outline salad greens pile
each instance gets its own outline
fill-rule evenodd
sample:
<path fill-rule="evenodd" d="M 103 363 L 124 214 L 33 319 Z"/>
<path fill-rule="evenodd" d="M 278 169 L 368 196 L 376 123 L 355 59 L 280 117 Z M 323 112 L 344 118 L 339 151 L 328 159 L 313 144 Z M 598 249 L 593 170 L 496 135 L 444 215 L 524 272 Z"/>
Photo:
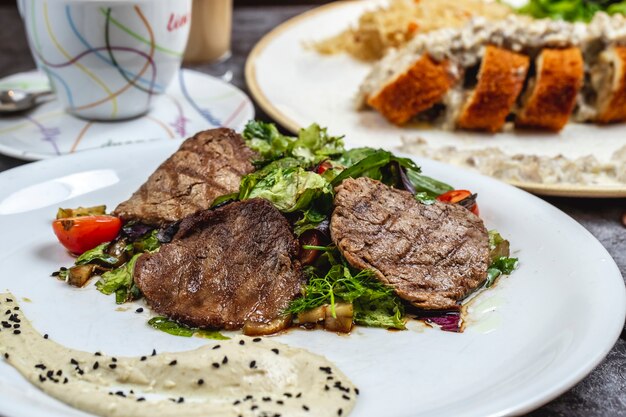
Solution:
<path fill-rule="evenodd" d="M 530 0 L 527 4 L 518 9 L 519 13 L 526 14 L 536 18 L 545 18 L 560 19 L 573 22 L 576 21 L 589 22 L 597 12 L 603 11 L 609 14 L 626 14 L 626 0 Z"/>
<path fill-rule="evenodd" d="M 213 204 L 214 208 L 233 201 L 260 198 L 270 201 L 290 222 L 301 243 L 301 256 L 307 281 L 300 298 L 295 299 L 284 312 L 297 318 L 302 314 L 322 308 L 336 319 L 336 307 L 339 303 L 350 306 L 353 323 L 365 326 L 399 329 L 405 329 L 405 305 L 392 288 L 380 282 L 372 271 L 355 269 L 346 261 L 330 239 L 329 224 L 336 187 L 346 178 L 369 177 L 393 187 L 411 192 L 418 201 L 431 205 L 439 196 L 452 190 L 451 186 L 421 174 L 420 168 L 410 159 L 399 157 L 385 150 L 368 148 L 344 149 L 343 137 L 330 135 L 327 130 L 315 124 L 301 130 L 296 137 L 281 134 L 274 124 L 251 120 L 242 133 L 247 145 L 260 156 L 254 163 L 256 171 L 242 178 L 238 192 L 220 197 Z M 133 279 L 134 266 L 139 256 L 159 250 L 161 244 L 169 242 L 176 230 L 176 226 L 158 230 L 140 223 L 130 223 L 125 225 L 117 238 L 82 254 L 71 269 L 63 268 L 54 274 L 61 279 L 72 282 L 73 273 L 78 283 L 85 282 L 91 276 L 100 276 L 95 288 L 107 295 L 114 294 L 118 304 L 137 299 L 142 296 Z M 493 286 L 499 276 L 510 274 L 517 266 L 517 258 L 509 258 L 509 243 L 495 231 L 490 231 L 491 262 L 485 287 Z M 184 326 L 166 318 L 156 317 L 148 323 L 155 328 L 178 336 L 224 337 L 215 332 L 205 332 Z M 442 329 L 458 331 L 459 312 L 429 319 L 432 323 L 441 323 Z"/>

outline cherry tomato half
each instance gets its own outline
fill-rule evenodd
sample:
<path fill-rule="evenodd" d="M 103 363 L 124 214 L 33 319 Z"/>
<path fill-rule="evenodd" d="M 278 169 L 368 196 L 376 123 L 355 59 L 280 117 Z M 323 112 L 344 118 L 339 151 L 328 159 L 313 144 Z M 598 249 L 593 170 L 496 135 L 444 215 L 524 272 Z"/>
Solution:
<path fill-rule="evenodd" d="M 66 249 L 75 254 L 81 254 L 88 250 L 92 249 L 101 244 L 113 240 L 118 234 L 122 225 L 121 221 L 118 217 L 103 215 L 96 216 L 85 216 L 61 219 L 53 221 L 53 230 L 59 241 Z"/>
<path fill-rule="evenodd" d="M 455 204 L 472 196 L 471 192 L 467 190 L 452 190 L 441 195 L 437 197 L 437 200 L 447 203 Z M 479 214 L 479 209 L 477 204 L 473 204 L 470 209 L 471 212 L 478 216 Z"/>

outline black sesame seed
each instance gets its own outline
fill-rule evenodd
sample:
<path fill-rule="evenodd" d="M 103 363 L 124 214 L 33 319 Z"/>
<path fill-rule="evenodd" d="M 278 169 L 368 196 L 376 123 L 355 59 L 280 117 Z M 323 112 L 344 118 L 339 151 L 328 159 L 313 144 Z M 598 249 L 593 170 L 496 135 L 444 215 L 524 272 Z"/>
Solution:
<path fill-rule="evenodd" d="M 3 320 L 2 325 L 4 328 L 8 328 L 12 327 L 10 323 L 6 321 L 4 321 Z"/>
<path fill-rule="evenodd" d="M 326 391 L 330 390 L 330 388 L 327 384 L 326 386 L 325 384 L 324 389 Z"/>
<path fill-rule="evenodd" d="M 284 403 L 285 402 L 281 400 L 277 400 L 276 403 L 280 405 L 283 405 Z"/>
<path fill-rule="evenodd" d="M 115 357 L 113 357 L 111 358 L 112 362 L 117 362 L 117 358 Z"/>
<path fill-rule="evenodd" d="M 10 302 L 9 303 L 13 302 L 13 299 L 7 298 L 6 297 L 6 302 Z"/>
<path fill-rule="evenodd" d="M 52 378 L 54 376 L 54 372 L 52 370 L 48 370 L 46 374 L 46 375 L 48 378 Z"/>
<path fill-rule="evenodd" d="M 357 388 L 354 389 L 357 396 L 358 394 L 359 396 L 360 392 L 358 388 Z"/>
<path fill-rule="evenodd" d="M 309 407 L 305 405 L 302 405 L 302 407 L 305 411 L 309 411 Z"/>
<path fill-rule="evenodd" d="M 259 407 L 256 405 L 252 405 L 250 409 L 253 411 Z"/>
<path fill-rule="evenodd" d="M 157 354 L 156 349 L 153 349 L 151 356 L 155 356 Z"/>
<path fill-rule="evenodd" d="M 94 355 L 97 356 L 101 356 L 103 355 L 99 352 L 95 352 Z"/>
<path fill-rule="evenodd" d="M 55 277 L 60 275 L 60 271 L 55 271 L 50 274 L 52 275 L 50 276 Z"/>
<path fill-rule="evenodd" d="M 274 348 L 272 349 L 271 350 L 271 351 L 278 355 L 279 353 L 279 349 L 275 348 Z"/>
<path fill-rule="evenodd" d="M 333 380 L 335 378 L 333 376 L 329 376 L 325 379 L 329 380 Z"/>
<path fill-rule="evenodd" d="M 137 312 L 135 313 L 141 313 L 145 310 L 141 307 L 139 309 L 138 307 L 135 311 Z"/>
<path fill-rule="evenodd" d="M 6 315 L 10 315 L 11 314 L 11 310 L 7 310 L 5 313 Z"/>
<path fill-rule="evenodd" d="M 233 402 L 233 406 L 234 404 L 235 406 L 240 404 L 242 402 L 239 400 L 237 400 Z"/>
<path fill-rule="evenodd" d="M 303 395 L 302 394 L 301 392 L 297 394 L 295 398 L 299 398 Z"/>
<path fill-rule="evenodd" d="M 128 392 L 131 394 L 134 394 L 134 391 L 132 389 Z"/>
<path fill-rule="evenodd" d="M 262 397 L 262 401 L 267 402 L 271 401 L 271 398 L 269 397 Z"/>
<path fill-rule="evenodd" d="M 244 340 L 240 340 L 239 343 L 239 345 L 244 345 L 245 343 L 245 341 Z"/>
<path fill-rule="evenodd" d="M 249 366 L 251 369 L 256 368 L 256 360 L 255 362 L 254 360 L 250 362 Z"/>
<path fill-rule="evenodd" d="M 224 356 L 223 361 L 222 359 L 222 364 L 226 364 L 228 363 L 228 359 L 227 356 Z"/>
<path fill-rule="evenodd" d="M 202 385 L 204 384 L 204 380 L 203 379 L 199 379 L 197 382 L 198 385 Z"/>
<path fill-rule="evenodd" d="M 338 416 L 341 416 L 343 413 L 343 411 L 340 407 L 337 412 Z"/>
<path fill-rule="evenodd" d="M 319 367 L 319 369 L 327 374 L 332 374 L 332 369 L 329 367 Z"/>
<path fill-rule="evenodd" d="M 258 337 L 257 337 L 253 339 L 253 342 L 260 342 L 262 339 Z"/>
<path fill-rule="evenodd" d="M 114 369 L 115 369 L 117 365 L 113 363 L 111 364 L 109 364 L 109 368 Z"/>
<path fill-rule="evenodd" d="M 4 353 L 4 357 L 5 359 L 9 359 L 9 353 Z"/>
<path fill-rule="evenodd" d="M 290 393 L 284 393 L 283 395 L 288 398 L 292 398 L 292 394 Z"/>
<path fill-rule="evenodd" d="M 13 334 L 18 335 L 22 332 L 19 330 L 15 330 L 14 329 Z"/>
<path fill-rule="evenodd" d="M 93 365 L 93 369 L 96 370 L 99 368 L 99 363 L 96 361 Z"/>
<path fill-rule="evenodd" d="M 78 365 L 78 363 L 75 359 L 71 358 L 70 363 L 73 365 Z"/>
<path fill-rule="evenodd" d="M 177 364 L 177 360 L 172 360 L 169 364 L 169 366 L 173 366 Z"/>
<path fill-rule="evenodd" d="M 211 364 L 213 365 L 212 366 L 215 368 L 219 368 L 220 366 L 220 364 L 215 362 Z"/>
<path fill-rule="evenodd" d="M 140 402 L 146 401 L 145 400 L 145 398 L 144 397 L 140 397 L 135 401 Z"/>
<path fill-rule="evenodd" d="M 84 373 L 84 371 L 82 369 L 78 368 L 77 367 L 77 371 L 79 375 L 83 375 Z"/>
<path fill-rule="evenodd" d="M 39 379 L 41 383 L 45 382 L 46 380 L 46 379 L 43 375 L 39 375 Z"/>
<path fill-rule="evenodd" d="M 147 357 L 145 356 L 141 356 L 140 361 L 146 361 L 147 359 Z"/>
<path fill-rule="evenodd" d="M 61 376 L 63 372 L 61 371 L 63 370 L 58 370 L 56 373 L 57 376 Z"/>
<path fill-rule="evenodd" d="M 220 348 L 222 346 L 218 344 L 218 345 L 213 346 L 213 348 L 211 349 L 215 350 Z"/>
<path fill-rule="evenodd" d="M 42 369 L 40 370 L 45 370 L 46 368 L 47 367 L 43 364 L 38 364 L 34 366 L 36 367 L 34 368 Z"/>
<path fill-rule="evenodd" d="M 252 395 L 248 395 L 243 399 L 245 400 L 249 400 L 253 398 L 253 397 Z"/>
<path fill-rule="evenodd" d="M 182 403 L 184 402 L 184 398 L 183 397 L 179 397 L 177 401 L 177 403 Z"/>
<path fill-rule="evenodd" d="M 61 267 L 60 269 L 61 271 L 65 271 L 69 268 L 63 267 Z"/>
<path fill-rule="evenodd" d="M 342 394 L 342 398 L 346 400 L 350 400 L 350 397 L 344 394 L 343 396 Z"/>
<path fill-rule="evenodd" d="M 44 339 L 48 339 L 49 337 L 49 335 L 48 334 L 44 334 L 43 338 L 44 336 Z"/>
<path fill-rule="evenodd" d="M 63 381 L 63 384 L 67 384 L 68 383 L 68 379 L 66 376 Z"/>
<path fill-rule="evenodd" d="M 17 310 L 16 311 L 21 309 L 18 307 L 20 306 L 17 306 L 13 308 L 13 310 Z"/>
<path fill-rule="evenodd" d="M 115 395 L 122 397 L 126 397 L 126 395 L 121 391 L 117 391 L 116 393 L 115 391 Z"/>

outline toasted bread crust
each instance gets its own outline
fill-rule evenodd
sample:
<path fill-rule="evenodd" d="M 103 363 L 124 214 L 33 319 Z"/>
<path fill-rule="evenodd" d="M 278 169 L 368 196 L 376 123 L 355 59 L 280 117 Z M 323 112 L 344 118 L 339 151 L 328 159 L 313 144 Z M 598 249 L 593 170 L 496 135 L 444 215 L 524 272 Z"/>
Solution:
<path fill-rule="evenodd" d="M 449 65 L 447 61 L 437 62 L 427 55 L 424 55 L 405 72 L 384 84 L 382 88 L 370 96 L 367 102 L 370 106 L 377 110 L 392 123 L 399 125 L 405 124 L 414 116 L 440 102 L 455 80 L 449 71 Z"/>
<path fill-rule="evenodd" d="M 484 56 L 478 76 L 478 84 L 464 105 L 457 122 L 457 126 L 464 129 L 477 130 L 484 130 L 492 132 L 498 131 L 503 127 L 504 123 L 523 87 L 525 78 L 529 67 L 529 57 L 490 45 L 486 47 Z"/>
<path fill-rule="evenodd" d="M 621 47 L 615 46 L 612 51 L 613 57 L 613 77 L 609 82 L 613 83 L 608 97 L 598 97 L 599 107 L 596 122 L 601 123 L 610 123 L 626 121 L 626 47 Z"/>
<path fill-rule="evenodd" d="M 561 130 L 567 123 L 576 103 L 577 95 L 584 81 L 584 62 L 580 48 L 568 48 L 566 49 L 544 49 L 537 59 L 537 71 L 536 82 L 516 120 L 516 126 L 540 128 L 556 131 Z"/>

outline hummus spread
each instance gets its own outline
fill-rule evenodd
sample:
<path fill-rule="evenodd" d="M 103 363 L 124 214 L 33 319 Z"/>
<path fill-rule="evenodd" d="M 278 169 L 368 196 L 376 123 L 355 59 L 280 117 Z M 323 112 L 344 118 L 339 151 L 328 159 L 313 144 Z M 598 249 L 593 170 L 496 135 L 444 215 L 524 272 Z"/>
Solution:
<path fill-rule="evenodd" d="M 358 391 L 343 373 L 323 357 L 262 338 L 253 338 L 242 336 L 187 352 L 157 354 L 153 351 L 136 358 L 111 357 L 98 352 L 90 353 L 68 348 L 37 332 L 23 315 L 13 296 L 8 293 L 0 294 L 0 358 L 15 368 L 32 383 L 51 396 L 81 410 L 102 416 L 205 416 L 209 415 L 230 416 L 347 416 L 355 404 Z"/>

